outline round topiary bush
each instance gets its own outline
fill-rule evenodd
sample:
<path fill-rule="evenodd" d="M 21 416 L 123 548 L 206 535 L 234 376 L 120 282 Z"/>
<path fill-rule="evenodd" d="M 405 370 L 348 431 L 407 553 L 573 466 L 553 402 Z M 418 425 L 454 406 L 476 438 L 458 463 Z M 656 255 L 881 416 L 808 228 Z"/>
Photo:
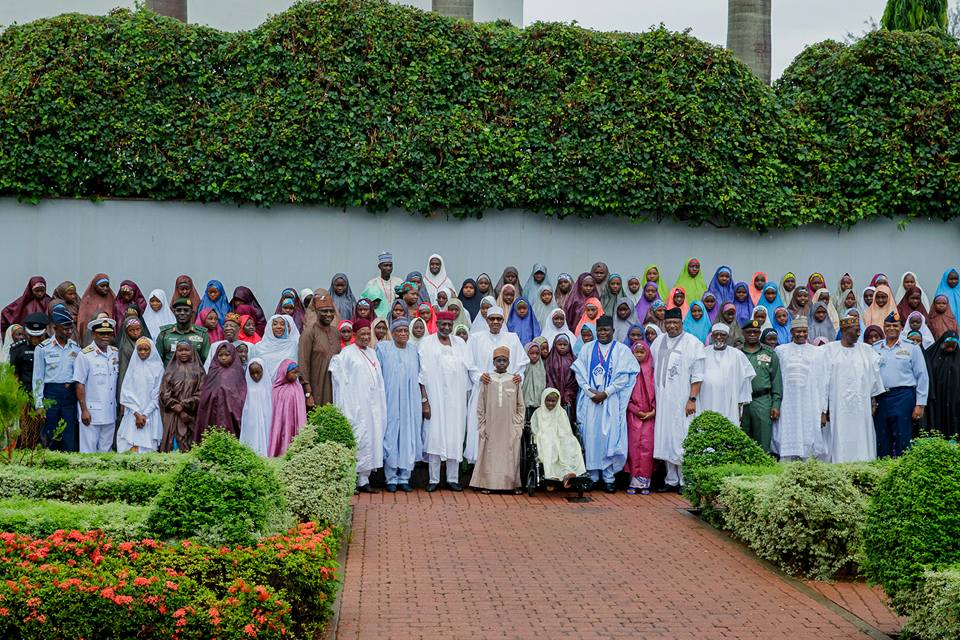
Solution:
<path fill-rule="evenodd" d="M 162 539 L 193 538 L 209 544 L 252 544 L 264 535 L 282 530 L 289 524 L 284 502 L 284 491 L 273 469 L 262 459 L 232 436 L 221 430 L 211 430 L 206 433 L 200 445 L 184 456 L 183 462 L 160 492 L 148 516 L 147 529 L 156 537 Z"/>
<path fill-rule="evenodd" d="M 357 444 L 351 425 L 338 408 L 331 404 L 327 404 L 313 409 L 308 416 L 308 425 L 312 425 L 315 429 L 307 433 L 311 434 L 307 438 L 302 437 L 297 439 L 303 440 L 310 439 L 317 443 L 324 442 L 337 442 L 351 449 L 356 449 Z M 301 433 L 307 432 L 305 428 Z"/>
<path fill-rule="evenodd" d="M 871 581 L 881 584 L 899 611 L 908 614 L 910 594 L 922 584 L 923 572 L 928 569 L 935 569 L 960 562 L 960 448 L 957 444 L 936 438 L 918 439 L 882 480 L 869 505 L 864 536 L 865 558 L 863 564 L 864 572 Z"/>
<path fill-rule="evenodd" d="M 306 432 L 301 432 L 287 450 L 279 475 L 285 489 L 287 503 L 293 515 L 302 522 L 312 521 L 339 528 L 346 526 L 356 479 L 356 459 L 352 450 L 337 442 L 312 442 L 310 430 L 316 428 L 308 426 Z"/>

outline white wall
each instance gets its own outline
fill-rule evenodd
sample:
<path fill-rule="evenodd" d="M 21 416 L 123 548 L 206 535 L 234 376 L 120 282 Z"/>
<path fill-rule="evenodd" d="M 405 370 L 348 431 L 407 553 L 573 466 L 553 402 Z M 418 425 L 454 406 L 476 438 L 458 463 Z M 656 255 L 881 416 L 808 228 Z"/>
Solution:
<path fill-rule="evenodd" d="M 399 211 L 382 214 L 314 207 L 277 207 L 270 209 L 172 202 L 49 200 L 35 206 L 0 198 L 0 216 L 4 231 L 4 269 L 0 284 L 0 305 L 19 295 L 31 274 L 45 275 L 50 291 L 62 280 L 73 280 L 82 291 L 96 272 L 108 272 L 115 287 L 124 278 L 134 279 L 147 292 L 153 288 L 172 289 L 177 274 L 188 273 L 201 288 L 209 278 L 221 279 L 229 290 L 240 283 L 252 287 L 265 307 L 274 307 L 281 288 L 328 286 L 333 272 L 344 271 L 350 276 L 356 293 L 376 272 L 376 255 L 383 249 L 393 250 L 397 274 L 425 269 L 428 255 L 436 251 L 447 258 L 449 276 L 456 282 L 487 270 L 496 280 L 505 265 L 517 265 L 524 282 L 534 261 L 546 263 L 553 278 L 562 270 L 576 275 L 601 258 L 624 277 L 639 273 L 648 262 L 660 263 L 671 284 L 688 256 L 700 257 L 707 281 L 720 263 L 732 266 L 736 279 L 749 279 L 755 270 L 764 270 L 778 279 L 788 269 L 803 279 L 813 271 L 823 271 L 832 292 L 841 273 L 850 270 L 859 289 L 867 285 L 874 272 L 883 271 L 896 281 L 905 270 L 914 270 L 931 297 L 943 270 L 960 262 L 960 225 L 917 222 L 900 232 L 893 221 L 863 223 L 850 232 L 813 228 L 759 235 L 707 227 L 694 229 L 676 224 L 634 224 L 620 219 L 556 220 L 524 211 L 488 212 L 482 220 L 429 219 Z"/>

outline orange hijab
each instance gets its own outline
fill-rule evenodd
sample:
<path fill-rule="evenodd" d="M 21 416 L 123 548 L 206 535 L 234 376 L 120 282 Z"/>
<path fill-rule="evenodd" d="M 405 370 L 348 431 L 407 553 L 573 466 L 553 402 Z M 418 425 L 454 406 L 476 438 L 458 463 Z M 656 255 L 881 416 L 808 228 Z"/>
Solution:
<path fill-rule="evenodd" d="M 579 321 L 576 326 L 575 331 L 575 335 L 579 338 L 582 327 L 586 324 L 595 324 L 597 319 L 605 314 L 601 301 L 595 297 L 591 297 L 584 301 L 584 310 Z M 595 306 L 598 310 L 596 317 L 590 318 L 587 314 L 586 308 L 589 306 Z"/>

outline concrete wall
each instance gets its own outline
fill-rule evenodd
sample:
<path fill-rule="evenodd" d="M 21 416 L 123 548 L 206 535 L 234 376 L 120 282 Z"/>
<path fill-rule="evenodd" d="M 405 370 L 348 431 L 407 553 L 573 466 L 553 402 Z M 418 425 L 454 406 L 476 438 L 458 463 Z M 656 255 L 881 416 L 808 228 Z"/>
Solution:
<path fill-rule="evenodd" d="M 19 295 L 30 275 L 44 274 L 51 290 L 62 280 L 74 280 L 82 290 L 96 272 L 108 272 L 116 287 L 125 277 L 137 281 L 146 292 L 154 288 L 172 289 L 177 274 L 188 273 L 201 288 L 209 278 L 221 279 L 229 290 L 240 283 L 252 287 L 264 305 L 274 307 L 281 288 L 328 286 L 333 273 L 344 270 L 351 278 L 356 293 L 376 272 L 376 254 L 386 248 L 395 254 L 395 272 L 424 271 L 428 256 L 435 251 L 446 258 L 450 277 L 456 282 L 487 270 L 496 280 L 505 265 L 516 265 L 524 282 L 534 261 L 546 263 L 552 277 L 564 270 L 576 275 L 601 258 L 623 276 L 639 273 L 647 263 L 659 263 L 671 284 L 688 256 L 700 257 L 707 280 L 721 263 L 731 266 L 737 279 L 749 279 L 757 269 L 778 278 L 789 269 L 803 279 L 814 270 L 824 272 L 832 292 L 841 273 L 850 270 L 859 289 L 867 285 L 874 272 L 883 271 L 896 281 L 905 270 L 917 271 L 922 285 L 931 296 L 944 269 L 960 263 L 960 225 L 917 222 L 900 232 L 891 220 L 860 224 L 851 232 L 814 228 L 761 235 L 706 227 L 693 229 L 677 224 L 634 224 L 618 219 L 556 220 L 524 211 L 490 212 L 481 220 L 428 219 L 398 211 L 381 214 L 313 207 L 278 207 L 271 209 L 173 202 L 109 201 L 98 204 L 85 201 L 53 200 L 34 206 L 0 198 L 5 254 L 3 275 L 0 279 L 0 305 Z"/>
<path fill-rule="evenodd" d="M 189 0 L 188 17 L 190 22 L 203 24 L 230 31 L 252 29 L 264 21 L 268 16 L 282 12 L 294 4 L 295 0 Z M 104 14 L 116 7 L 133 7 L 136 0 L 0 0 L 0 25 L 8 25 L 14 22 L 22 23 L 70 12 L 90 14 Z M 506 18 L 520 27 L 523 23 L 523 0 L 474 0 L 474 16 L 477 21 L 489 21 Z M 399 4 L 403 4 L 423 10 L 431 10 L 433 0 L 390 0 Z"/>

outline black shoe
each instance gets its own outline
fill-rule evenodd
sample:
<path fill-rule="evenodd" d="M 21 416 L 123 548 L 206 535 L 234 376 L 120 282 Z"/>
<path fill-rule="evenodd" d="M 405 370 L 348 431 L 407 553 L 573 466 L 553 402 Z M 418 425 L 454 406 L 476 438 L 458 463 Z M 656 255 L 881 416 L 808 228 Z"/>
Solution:
<path fill-rule="evenodd" d="M 604 483 L 604 491 L 609 494 L 612 494 L 616 491 L 614 483 Z"/>
<path fill-rule="evenodd" d="M 462 486 L 458 483 L 449 483 L 448 485 L 450 490 L 454 491 L 455 492 L 462 492 L 463 490 Z"/>
<path fill-rule="evenodd" d="M 409 483 L 402 483 L 399 485 L 399 489 L 404 492 L 408 493 L 413 491 L 413 489 Z"/>
<path fill-rule="evenodd" d="M 389 493 L 395 493 L 397 490 L 397 485 L 395 484 L 387 484 L 386 487 L 386 491 Z"/>
<path fill-rule="evenodd" d="M 380 493 L 380 490 L 373 488 L 371 485 L 367 484 L 359 487 L 358 491 L 361 493 L 376 494 Z"/>
<path fill-rule="evenodd" d="M 666 485 L 666 484 L 654 490 L 658 493 L 665 493 L 678 492 L 679 490 L 678 485 Z"/>
<path fill-rule="evenodd" d="M 435 491 L 439 488 L 439 484 L 437 483 L 431 483 L 427 485 L 426 490 L 429 494 Z"/>
<path fill-rule="evenodd" d="M 603 488 L 604 488 L 604 483 L 600 480 L 596 480 L 598 481 L 593 481 L 589 490 L 591 491 L 595 490 L 599 490 Z"/>

